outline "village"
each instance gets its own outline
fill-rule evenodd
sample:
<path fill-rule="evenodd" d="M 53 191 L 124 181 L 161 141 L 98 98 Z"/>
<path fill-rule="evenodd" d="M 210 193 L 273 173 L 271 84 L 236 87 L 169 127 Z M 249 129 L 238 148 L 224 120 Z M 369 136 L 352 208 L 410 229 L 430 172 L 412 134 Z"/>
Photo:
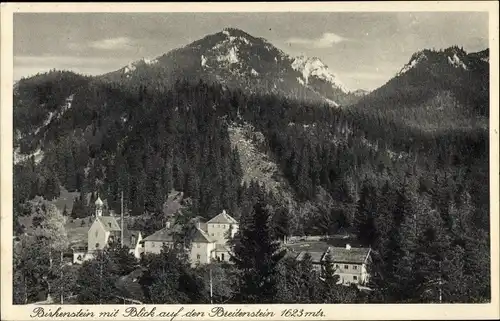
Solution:
<path fill-rule="evenodd" d="M 130 253 L 139 261 L 142 255 L 160 253 L 164 247 L 170 248 L 174 247 L 174 234 L 181 228 L 172 217 L 166 220 L 165 227 L 145 237 L 142 231 L 129 229 L 126 217 L 105 209 L 105 203 L 99 196 L 95 202 L 95 215 L 88 231 L 86 245 L 73 246 L 73 264 L 82 264 L 86 261 L 92 259 L 98 251 L 102 250 L 116 242 L 128 248 Z M 349 236 L 336 235 L 331 237 L 315 236 L 287 237 L 281 241 L 281 246 L 286 249 L 286 256 L 299 261 L 303 260 L 308 254 L 311 258 L 313 269 L 322 275 L 328 256 L 330 256 L 334 267 L 334 273 L 340 277 L 338 283 L 347 286 L 354 285 L 361 289 L 368 289 L 366 286 L 369 280 L 368 266 L 371 260 L 371 248 L 356 247 L 349 244 Z M 228 242 L 237 234 L 239 227 L 239 222 L 224 210 L 206 222 L 196 222 L 195 232 L 191 234 L 191 245 L 186 248 L 191 266 L 205 265 L 216 262 L 222 262 L 231 263 L 231 249 Z M 129 279 L 131 277 L 123 277 L 122 281 Z"/>

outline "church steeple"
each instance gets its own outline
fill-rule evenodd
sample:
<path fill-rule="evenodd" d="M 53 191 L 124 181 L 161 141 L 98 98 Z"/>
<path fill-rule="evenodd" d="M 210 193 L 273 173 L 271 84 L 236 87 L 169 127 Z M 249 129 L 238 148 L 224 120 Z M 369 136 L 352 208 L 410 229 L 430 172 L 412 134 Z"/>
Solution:
<path fill-rule="evenodd" d="M 98 194 L 98 196 L 95 202 L 96 217 L 98 217 L 102 216 L 103 208 L 104 203 L 103 203 Z"/>

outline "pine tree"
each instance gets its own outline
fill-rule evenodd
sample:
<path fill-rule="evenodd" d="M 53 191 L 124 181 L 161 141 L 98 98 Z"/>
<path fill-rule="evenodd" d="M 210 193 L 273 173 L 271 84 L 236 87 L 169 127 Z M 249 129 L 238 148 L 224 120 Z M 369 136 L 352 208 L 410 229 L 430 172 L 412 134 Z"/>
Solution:
<path fill-rule="evenodd" d="M 284 206 L 276 209 L 273 215 L 272 214 L 271 222 L 275 239 L 282 240 L 286 237 L 290 235 L 290 219 L 288 210 Z"/>
<path fill-rule="evenodd" d="M 46 180 L 45 183 L 44 191 L 43 195 L 45 196 L 47 200 L 53 200 L 58 197 L 59 197 L 60 193 L 60 190 L 59 183 L 55 174 L 52 173 Z"/>
<path fill-rule="evenodd" d="M 300 261 L 296 261 L 295 256 L 285 257 L 278 266 L 279 277 L 276 285 L 278 290 L 276 294 L 275 303 L 316 303 L 321 301 L 321 285 L 319 275 L 313 268 L 311 256 L 307 252 Z"/>
<path fill-rule="evenodd" d="M 84 195 L 80 194 L 80 196 L 75 197 L 73 204 L 71 215 L 72 218 L 83 218 L 88 216 L 89 212 L 88 213 L 88 208 L 85 203 L 85 200 Z"/>
<path fill-rule="evenodd" d="M 245 303 L 254 303 L 273 302 L 276 295 L 277 269 L 277 265 L 284 255 L 278 243 L 273 240 L 271 227 L 269 222 L 270 216 L 265 204 L 260 201 L 255 204 L 252 212 L 243 215 L 239 230 L 232 244 L 234 255 L 230 258 L 241 271 L 241 280 L 239 292 L 239 299 Z"/>
<path fill-rule="evenodd" d="M 356 227 L 358 238 L 364 245 L 368 246 L 372 246 L 376 241 L 378 237 L 378 233 L 376 229 L 375 221 L 376 213 L 376 203 L 378 199 L 376 191 L 374 187 L 370 186 L 368 182 L 364 182 L 361 192 L 360 198 L 357 205 L 357 208 L 354 220 L 354 226 Z"/>

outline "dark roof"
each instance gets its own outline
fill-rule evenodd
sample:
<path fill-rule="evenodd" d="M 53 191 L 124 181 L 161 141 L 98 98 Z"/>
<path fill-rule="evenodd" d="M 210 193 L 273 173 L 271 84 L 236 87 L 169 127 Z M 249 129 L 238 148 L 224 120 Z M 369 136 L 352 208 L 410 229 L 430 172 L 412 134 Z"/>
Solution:
<path fill-rule="evenodd" d="M 197 227 L 198 228 L 195 228 L 191 241 L 195 243 L 210 243 L 214 242 L 206 232 Z"/>
<path fill-rule="evenodd" d="M 116 217 L 112 216 L 101 216 L 96 218 L 101 222 L 104 227 L 105 230 L 108 231 L 121 231 L 121 228 L 119 223 Z"/>
<path fill-rule="evenodd" d="M 312 252 L 302 251 L 304 252 L 300 252 L 298 256 L 297 255 L 296 260 L 301 261 L 303 260 L 307 252 L 311 257 L 312 263 L 317 264 L 321 264 L 322 259 L 325 254 L 325 252 Z"/>
<path fill-rule="evenodd" d="M 223 210 L 223 212 L 219 214 L 207 222 L 209 224 L 238 224 L 238 223 L 234 218 L 227 214 L 225 210 Z"/>
<path fill-rule="evenodd" d="M 303 260 L 306 253 L 307 253 L 311 256 L 312 262 L 318 264 L 326 261 L 328 252 L 332 255 L 332 259 L 334 263 L 350 263 L 361 264 L 365 263 L 371 251 L 371 248 L 351 248 L 347 249 L 346 247 L 328 247 L 323 250 L 322 246 L 318 247 L 314 247 L 310 249 L 308 247 L 302 248 L 294 248 L 288 247 L 286 257 L 290 257 L 295 259 L 299 261 Z"/>
<path fill-rule="evenodd" d="M 343 248 L 337 247 L 332 247 L 328 249 L 331 254 L 333 262 L 338 263 L 336 262 L 343 263 L 355 263 L 360 264 L 365 263 L 367 258 L 371 251 L 371 248 L 352 248 L 348 249 L 344 247 Z M 326 254 L 323 258 L 324 262 L 326 259 Z"/>
<path fill-rule="evenodd" d="M 150 241 L 171 242 L 173 241 L 174 228 L 166 228 L 166 227 L 162 229 L 157 231 L 145 238 L 144 238 L 143 242 Z"/>
<path fill-rule="evenodd" d="M 87 242 L 81 241 L 75 241 L 77 242 L 73 242 L 70 244 L 70 248 L 74 250 L 82 250 L 86 249 L 88 245 Z"/>
<path fill-rule="evenodd" d="M 160 230 L 145 238 L 144 237 L 144 242 L 148 241 L 167 242 L 173 242 L 174 234 L 177 230 L 179 233 L 181 228 L 180 225 L 175 225 L 170 228 L 164 228 Z M 210 243 L 214 242 L 209 236 L 206 232 L 197 227 L 193 231 L 191 237 L 191 241 L 195 243 Z"/>

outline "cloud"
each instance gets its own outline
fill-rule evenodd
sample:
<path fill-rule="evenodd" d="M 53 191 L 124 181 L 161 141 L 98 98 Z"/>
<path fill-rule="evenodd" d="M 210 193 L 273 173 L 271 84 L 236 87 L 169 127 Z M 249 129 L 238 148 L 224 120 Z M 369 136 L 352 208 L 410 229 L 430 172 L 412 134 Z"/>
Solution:
<path fill-rule="evenodd" d="M 94 41 L 89 43 L 89 46 L 96 49 L 107 50 L 111 50 L 124 49 L 128 48 L 133 45 L 133 41 L 130 38 L 126 37 L 115 37 L 117 38 L 101 39 L 103 40 Z"/>
<path fill-rule="evenodd" d="M 290 38 L 286 43 L 307 46 L 311 46 L 317 48 L 327 48 L 331 47 L 335 44 L 345 41 L 348 41 L 348 39 L 334 33 L 326 32 L 321 37 L 317 38 L 310 39 L 304 38 Z"/>

